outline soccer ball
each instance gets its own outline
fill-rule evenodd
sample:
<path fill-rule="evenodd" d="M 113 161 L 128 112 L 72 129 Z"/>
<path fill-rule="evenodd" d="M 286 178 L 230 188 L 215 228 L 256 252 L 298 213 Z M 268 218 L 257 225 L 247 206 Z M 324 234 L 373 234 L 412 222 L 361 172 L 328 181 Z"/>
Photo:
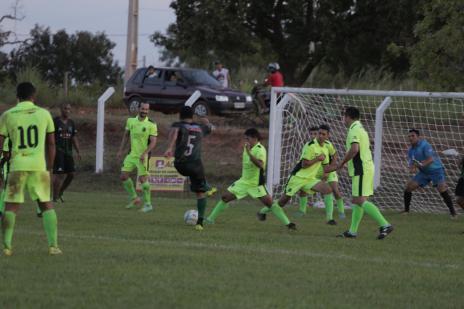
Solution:
<path fill-rule="evenodd" d="M 186 211 L 184 215 L 184 222 L 188 225 L 194 225 L 197 223 L 198 215 L 198 211 L 196 210 L 193 209 Z"/>

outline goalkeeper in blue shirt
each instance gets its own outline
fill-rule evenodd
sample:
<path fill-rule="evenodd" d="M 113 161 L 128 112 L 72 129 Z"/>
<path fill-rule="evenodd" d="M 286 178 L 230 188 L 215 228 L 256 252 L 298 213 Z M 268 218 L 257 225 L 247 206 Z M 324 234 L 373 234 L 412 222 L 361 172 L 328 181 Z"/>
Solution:
<path fill-rule="evenodd" d="M 416 129 L 409 130 L 408 138 L 411 145 L 408 152 L 408 162 L 411 173 L 417 173 L 407 182 L 404 194 L 404 212 L 405 214 L 409 213 L 412 196 L 412 192 L 420 187 L 424 187 L 431 182 L 438 190 L 450 212 L 451 218 L 455 218 L 457 215 L 453 205 L 452 199 L 449 193 L 445 178 L 445 174 L 444 167 L 439 157 L 430 144 L 420 136 L 420 132 Z"/>

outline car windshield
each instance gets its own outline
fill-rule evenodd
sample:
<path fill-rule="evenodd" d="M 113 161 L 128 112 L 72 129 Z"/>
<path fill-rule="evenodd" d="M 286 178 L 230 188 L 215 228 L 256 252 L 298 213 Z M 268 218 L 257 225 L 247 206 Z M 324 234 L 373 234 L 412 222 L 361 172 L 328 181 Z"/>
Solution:
<path fill-rule="evenodd" d="M 205 71 L 203 70 L 187 70 L 182 72 L 183 75 L 190 83 L 195 84 L 206 85 L 216 87 L 221 87 L 221 84 L 213 77 Z"/>

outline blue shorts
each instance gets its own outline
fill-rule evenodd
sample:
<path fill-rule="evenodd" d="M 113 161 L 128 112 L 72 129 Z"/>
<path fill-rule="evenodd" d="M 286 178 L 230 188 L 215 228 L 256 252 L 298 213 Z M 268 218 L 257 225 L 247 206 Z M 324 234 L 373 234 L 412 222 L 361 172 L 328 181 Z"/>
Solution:
<path fill-rule="evenodd" d="M 412 179 L 420 185 L 420 187 L 424 187 L 430 183 L 431 181 L 434 187 L 438 186 L 438 185 L 445 182 L 445 173 L 444 169 L 437 169 L 430 172 L 426 173 L 419 171 Z"/>

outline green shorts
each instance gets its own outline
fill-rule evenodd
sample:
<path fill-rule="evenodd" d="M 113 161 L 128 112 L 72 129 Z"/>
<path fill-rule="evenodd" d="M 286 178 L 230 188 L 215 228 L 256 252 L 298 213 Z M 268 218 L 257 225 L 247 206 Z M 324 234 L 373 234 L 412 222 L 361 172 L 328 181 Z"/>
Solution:
<path fill-rule="evenodd" d="M 333 182 L 338 182 L 338 176 L 336 172 L 337 171 L 333 171 L 329 173 L 328 176 L 327 180 L 324 180 L 328 183 Z M 321 166 L 321 168 L 318 172 L 316 176 L 319 179 L 321 179 L 324 173 L 323 174 L 323 169 Z"/>
<path fill-rule="evenodd" d="M 320 179 L 309 179 L 303 178 L 293 175 L 289 178 L 289 179 L 286 185 L 285 190 L 285 194 L 288 196 L 293 196 L 301 190 L 309 194 L 313 194 L 315 193 L 311 189 L 321 181 Z"/>
<path fill-rule="evenodd" d="M 363 175 L 355 176 L 352 177 L 352 196 L 355 197 L 365 197 L 372 196 L 374 192 L 374 172 L 373 170 L 363 171 Z"/>
<path fill-rule="evenodd" d="M 51 198 L 50 172 L 46 171 L 13 171 L 9 173 L 5 191 L 5 202 L 14 203 L 24 203 L 24 192 L 27 188 L 30 197 L 32 200 L 42 202 L 49 202 Z"/>
<path fill-rule="evenodd" d="M 149 159 L 147 158 L 145 159 L 143 164 L 140 160 L 140 157 L 131 155 L 127 155 L 125 159 L 124 160 L 123 165 L 121 169 L 122 172 L 133 172 L 136 168 L 137 172 L 137 176 L 145 176 L 149 174 L 148 171 L 148 165 Z"/>
<path fill-rule="evenodd" d="M 338 176 L 336 171 L 335 171 L 328 173 L 328 177 L 326 181 L 328 183 L 334 182 L 338 182 Z"/>
<path fill-rule="evenodd" d="M 240 179 L 236 181 L 230 186 L 229 186 L 227 190 L 234 195 L 237 199 L 241 199 L 249 195 L 250 197 L 255 198 L 260 198 L 265 196 L 269 194 L 268 193 L 264 185 L 251 185 L 244 181 Z"/>

